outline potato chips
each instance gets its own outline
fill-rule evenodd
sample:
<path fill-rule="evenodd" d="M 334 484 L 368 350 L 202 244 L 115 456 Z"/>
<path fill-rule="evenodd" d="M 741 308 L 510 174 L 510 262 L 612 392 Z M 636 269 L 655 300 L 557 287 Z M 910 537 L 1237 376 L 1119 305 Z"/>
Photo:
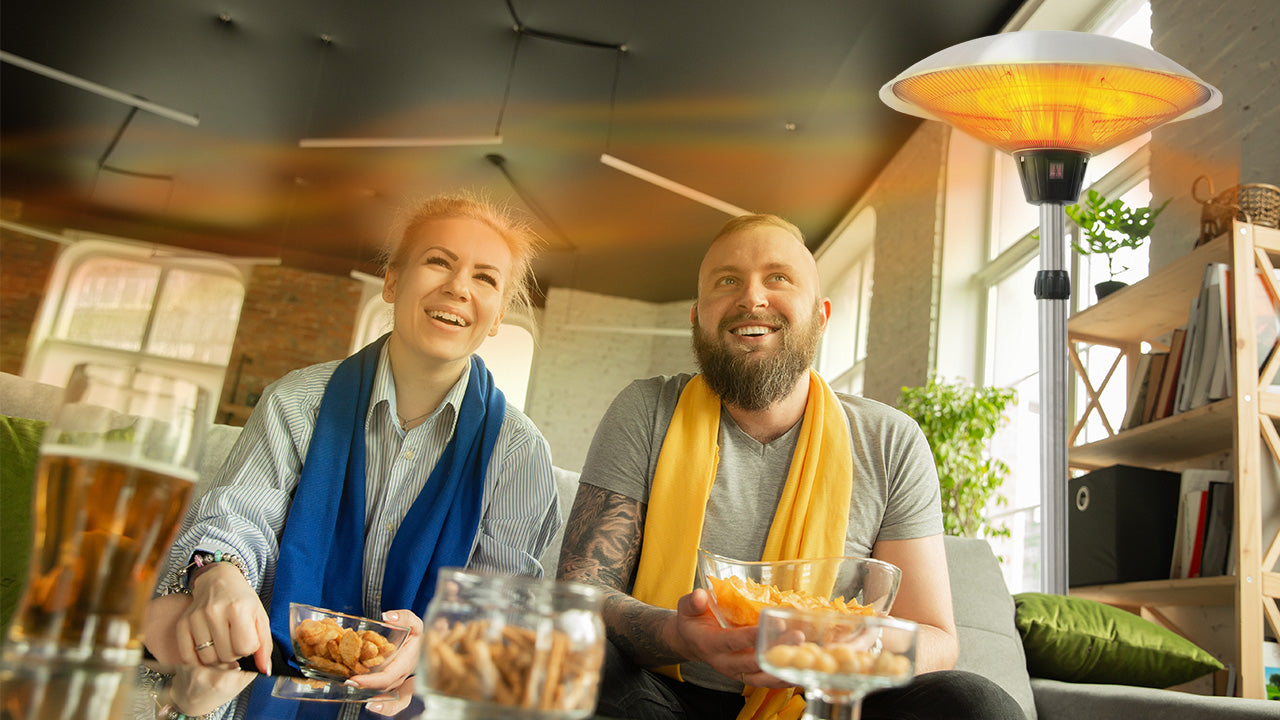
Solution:
<path fill-rule="evenodd" d="M 726 579 L 707 577 L 717 605 L 726 622 L 740 626 L 755 625 L 758 621 L 760 609 L 769 606 L 776 606 L 815 611 L 820 610 L 863 615 L 875 615 L 873 607 L 861 605 L 853 600 L 845 601 L 842 597 L 833 599 L 802 591 L 783 590 L 774 585 L 765 585 L 746 578 L 732 576 Z"/>

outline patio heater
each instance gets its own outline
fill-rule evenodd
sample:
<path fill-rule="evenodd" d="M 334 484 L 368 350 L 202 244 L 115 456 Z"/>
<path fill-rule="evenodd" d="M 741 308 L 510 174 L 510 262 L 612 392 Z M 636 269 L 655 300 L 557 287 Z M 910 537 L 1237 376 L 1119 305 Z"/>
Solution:
<path fill-rule="evenodd" d="M 1203 114 L 1221 105 L 1220 92 L 1171 60 L 1147 48 L 1107 36 L 1065 31 L 1019 31 L 980 38 L 947 48 L 911 66 L 881 88 L 881 101 L 901 112 L 943 122 L 1014 156 L 1027 201 L 1040 207 L 1040 268 L 1033 286 L 1039 309 L 1042 591 L 1060 594 L 1067 593 L 1067 397 L 1069 381 L 1066 329 L 1070 283 L 1065 250 L 1065 206 L 1078 201 L 1088 159 L 1166 123 Z"/>

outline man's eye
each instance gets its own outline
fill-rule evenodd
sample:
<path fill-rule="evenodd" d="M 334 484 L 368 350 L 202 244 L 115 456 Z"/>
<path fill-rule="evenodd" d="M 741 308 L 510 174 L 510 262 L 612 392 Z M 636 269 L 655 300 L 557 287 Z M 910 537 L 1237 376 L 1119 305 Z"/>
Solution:
<path fill-rule="evenodd" d="M 788 282 L 788 277 L 784 274 L 778 273 L 770 276 L 770 280 L 774 282 Z"/>
<path fill-rule="evenodd" d="M 722 277 L 717 282 L 718 285 L 731 285 L 736 284 L 736 279 L 731 277 Z"/>

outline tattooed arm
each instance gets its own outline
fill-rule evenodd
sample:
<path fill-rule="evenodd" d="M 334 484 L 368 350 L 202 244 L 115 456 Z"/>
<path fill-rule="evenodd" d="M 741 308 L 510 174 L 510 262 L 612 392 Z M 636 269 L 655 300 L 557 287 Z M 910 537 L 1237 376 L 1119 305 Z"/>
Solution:
<path fill-rule="evenodd" d="M 750 679 L 760 671 L 754 657 L 755 628 L 724 630 L 707 611 L 706 593 L 699 589 L 681 599 L 677 611 L 648 605 L 630 596 L 643 538 L 645 505 L 627 496 L 584 483 L 580 486 L 565 532 L 558 568 L 558 578 L 594 586 L 604 591 L 603 615 L 610 641 L 639 666 L 652 667 L 675 664 L 695 658 L 709 663 L 728 677 Z"/>

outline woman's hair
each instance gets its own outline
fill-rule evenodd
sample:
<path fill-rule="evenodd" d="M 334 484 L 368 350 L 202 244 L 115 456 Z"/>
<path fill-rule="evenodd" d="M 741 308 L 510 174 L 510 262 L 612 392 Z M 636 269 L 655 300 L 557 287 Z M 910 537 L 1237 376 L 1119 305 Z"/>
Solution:
<path fill-rule="evenodd" d="M 384 276 L 400 266 L 405 260 L 411 249 L 410 239 L 418 228 L 430 221 L 447 218 L 467 218 L 483 223 L 501 236 L 512 254 L 512 270 L 504 295 L 504 310 L 515 310 L 516 314 L 531 315 L 533 275 L 532 262 L 543 242 L 526 222 L 508 206 L 500 206 L 470 194 L 432 196 L 407 207 L 393 226 L 388 243 L 381 257 Z"/>
<path fill-rule="evenodd" d="M 770 214 L 748 214 L 734 217 L 727 222 L 712 240 L 712 244 L 724 237 L 740 231 L 763 226 L 771 226 L 780 228 L 792 235 L 804 246 L 805 240 L 801 230 L 794 224 L 778 216 Z"/>

